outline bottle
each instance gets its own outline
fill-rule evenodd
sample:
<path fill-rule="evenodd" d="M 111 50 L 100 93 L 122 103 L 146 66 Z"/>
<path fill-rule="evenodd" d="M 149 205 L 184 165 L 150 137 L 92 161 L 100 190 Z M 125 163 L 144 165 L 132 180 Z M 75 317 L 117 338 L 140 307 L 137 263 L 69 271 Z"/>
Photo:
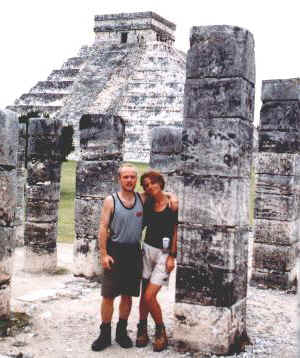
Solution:
<path fill-rule="evenodd" d="M 163 251 L 164 253 L 168 253 L 169 249 L 170 242 L 170 238 L 168 237 L 163 237 L 162 239 L 163 247 Z"/>

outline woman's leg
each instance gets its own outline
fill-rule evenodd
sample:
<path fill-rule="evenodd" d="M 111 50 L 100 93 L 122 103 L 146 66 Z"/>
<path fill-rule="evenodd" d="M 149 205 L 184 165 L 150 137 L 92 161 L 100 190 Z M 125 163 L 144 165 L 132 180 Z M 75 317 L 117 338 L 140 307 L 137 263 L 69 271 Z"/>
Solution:
<path fill-rule="evenodd" d="M 143 304 L 146 306 L 145 313 L 147 309 L 149 311 L 157 326 L 158 325 L 163 324 L 162 313 L 161 308 L 157 300 L 157 295 L 161 288 L 161 286 L 149 282 L 147 286 L 143 295 Z"/>

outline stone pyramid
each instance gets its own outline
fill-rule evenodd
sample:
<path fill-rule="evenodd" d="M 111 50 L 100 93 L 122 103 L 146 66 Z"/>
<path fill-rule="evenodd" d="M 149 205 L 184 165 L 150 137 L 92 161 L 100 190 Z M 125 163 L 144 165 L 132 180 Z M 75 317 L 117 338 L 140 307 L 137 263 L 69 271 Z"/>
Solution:
<path fill-rule="evenodd" d="M 68 59 L 59 70 L 54 70 L 48 77 L 46 81 L 39 82 L 27 93 L 22 95 L 14 104 L 8 108 L 22 114 L 32 111 L 37 111 L 49 113 L 51 117 L 62 119 L 65 125 L 73 125 L 75 152 L 72 156 L 73 160 L 79 158 L 79 120 L 83 114 L 91 113 L 112 114 L 121 116 L 126 124 L 126 132 L 124 154 L 124 159 L 133 161 L 148 162 L 150 149 L 150 134 L 152 128 L 160 125 L 181 126 L 183 114 L 183 96 L 184 88 L 186 55 L 173 47 L 175 39 L 174 34 L 176 26 L 153 12 L 142 12 L 95 16 L 95 40 L 93 46 L 85 46 L 80 49 L 78 56 Z"/>

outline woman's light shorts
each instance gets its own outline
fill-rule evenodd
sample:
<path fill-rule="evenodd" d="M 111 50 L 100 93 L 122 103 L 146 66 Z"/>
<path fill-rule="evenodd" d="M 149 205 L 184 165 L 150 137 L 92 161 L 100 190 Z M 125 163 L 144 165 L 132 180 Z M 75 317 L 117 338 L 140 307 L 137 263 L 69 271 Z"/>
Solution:
<path fill-rule="evenodd" d="M 150 280 L 151 283 L 161 286 L 168 286 L 170 273 L 166 272 L 166 264 L 168 253 L 163 253 L 162 249 L 156 248 L 145 243 L 143 245 L 143 275 L 142 273 L 143 279 Z"/>

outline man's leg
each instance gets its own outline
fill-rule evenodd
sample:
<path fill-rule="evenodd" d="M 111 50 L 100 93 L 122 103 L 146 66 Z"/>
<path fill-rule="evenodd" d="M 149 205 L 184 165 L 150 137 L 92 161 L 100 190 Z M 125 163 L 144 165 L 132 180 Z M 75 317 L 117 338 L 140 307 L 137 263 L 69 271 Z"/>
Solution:
<path fill-rule="evenodd" d="M 119 307 L 119 321 L 117 325 L 116 334 L 116 340 L 119 345 L 123 348 L 131 348 L 133 345 L 131 340 L 127 333 L 127 324 L 129 315 L 131 311 L 132 303 L 132 297 L 127 295 L 121 295 L 121 299 Z"/>
<path fill-rule="evenodd" d="M 102 323 L 100 327 L 100 334 L 98 338 L 93 342 L 92 346 L 92 350 L 96 351 L 100 351 L 111 345 L 111 321 L 113 313 L 113 309 L 114 297 L 102 297 L 101 309 L 101 313 Z"/>
<path fill-rule="evenodd" d="M 139 303 L 139 320 L 137 333 L 136 344 L 137 347 L 144 347 L 148 345 L 149 340 L 147 328 L 147 320 L 149 313 L 148 305 L 146 304 L 144 294 L 147 286 L 149 282 L 149 280 L 145 279 L 143 279 L 142 284 L 142 292 Z"/>

